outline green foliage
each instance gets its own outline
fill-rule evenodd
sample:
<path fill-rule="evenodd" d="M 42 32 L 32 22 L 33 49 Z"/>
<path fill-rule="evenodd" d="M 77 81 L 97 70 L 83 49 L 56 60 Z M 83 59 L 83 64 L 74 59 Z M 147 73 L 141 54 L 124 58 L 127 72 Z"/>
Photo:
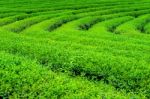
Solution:
<path fill-rule="evenodd" d="M 27 58 L 9 54 L 5 52 L 0 52 L 0 63 L 1 69 L 0 73 L 1 77 L 0 84 L 1 84 L 0 89 L 0 95 L 1 97 L 10 98 L 52 98 L 56 99 L 61 97 L 62 98 L 67 99 L 65 98 L 70 98 L 77 99 L 75 98 L 93 99 L 106 97 L 109 98 L 117 98 L 134 97 L 139 98 L 138 96 L 131 94 L 120 93 L 118 92 L 111 86 L 106 85 L 102 83 L 94 83 L 80 77 L 76 78 L 72 78 L 64 74 L 60 73 L 55 73 L 37 64 L 36 63 L 35 61 L 27 59 Z"/>
<path fill-rule="evenodd" d="M 137 0 L 130 1 L 130 0 L 87 0 L 69 0 L 71 1 L 65 0 L 62 1 L 58 0 L 54 1 L 46 0 L 24 0 L 20 1 L 8 0 L 9 4 L 2 0 L 0 2 L 0 45 L 0 97 L 9 98 L 47 98 L 56 99 L 60 98 L 67 99 L 138 99 L 149 99 L 150 97 L 150 54 L 150 17 L 149 10 L 150 0 L 145 0 L 141 1 Z"/>

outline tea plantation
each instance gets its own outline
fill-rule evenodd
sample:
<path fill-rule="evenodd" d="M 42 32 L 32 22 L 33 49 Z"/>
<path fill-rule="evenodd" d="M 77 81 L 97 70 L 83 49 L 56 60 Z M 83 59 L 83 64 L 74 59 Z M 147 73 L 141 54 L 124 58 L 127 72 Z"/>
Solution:
<path fill-rule="evenodd" d="M 0 0 L 0 99 L 74 99 L 150 99 L 150 0 Z"/>

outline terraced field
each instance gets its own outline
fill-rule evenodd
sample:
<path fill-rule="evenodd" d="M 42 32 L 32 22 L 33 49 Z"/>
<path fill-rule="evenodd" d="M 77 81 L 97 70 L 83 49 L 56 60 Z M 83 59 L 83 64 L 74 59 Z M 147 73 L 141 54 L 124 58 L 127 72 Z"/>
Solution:
<path fill-rule="evenodd" d="M 150 99 L 150 0 L 54 0 L 0 0 L 0 98 L 13 98 L 11 99 L 24 98 L 59 99 Z"/>

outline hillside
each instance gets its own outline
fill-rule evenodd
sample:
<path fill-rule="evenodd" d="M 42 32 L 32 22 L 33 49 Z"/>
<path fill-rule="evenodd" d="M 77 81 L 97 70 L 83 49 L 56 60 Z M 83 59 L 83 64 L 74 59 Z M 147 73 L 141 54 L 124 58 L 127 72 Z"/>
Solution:
<path fill-rule="evenodd" d="M 0 0 L 0 78 L 0 98 L 6 98 L 15 99 L 26 98 L 55 99 L 150 99 L 150 0 L 54 0 Z"/>

